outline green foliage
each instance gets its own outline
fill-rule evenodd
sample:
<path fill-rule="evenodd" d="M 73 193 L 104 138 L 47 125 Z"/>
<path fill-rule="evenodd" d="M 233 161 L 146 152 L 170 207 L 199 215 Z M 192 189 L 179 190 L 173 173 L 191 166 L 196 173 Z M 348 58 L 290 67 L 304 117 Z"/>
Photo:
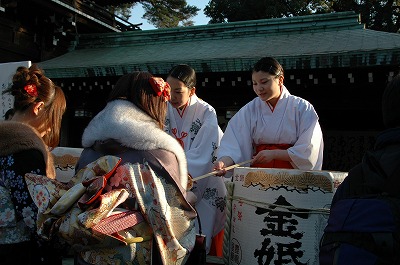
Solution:
<path fill-rule="evenodd" d="M 149 23 L 158 28 L 166 28 L 182 26 L 189 26 L 193 25 L 193 21 L 191 19 L 195 16 L 200 9 L 195 6 L 188 5 L 186 0 L 119 0 L 114 2 L 110 0 L 98 0 L 97 3 L 100 4 L 107 5 L 107 9 L 111 12 L 129 21 L 131 14 L 131 9 L 137 4 L 141 4 L 145 12 L 142 18 L 147 19 Z M 109 3 L 113 3 L 113 5 L 109 5 Z"/>
<path fill-rule="evenodd" d="M 377 30 L 391 32 L 399 32 L 400 24 L 400 10 L 399 1 L 391 0 L 382 1 L 368 0 L 361 0 L 357 10 L 361 15 L 361 19 L 363 23 L 365 23 L 367 28 Z"/>
<path fill-rule="evenodd" d="M 147 1 L 143 1 L 142 4 L 145 11 L 143 18 L 147 19 L 153 25 L 158 28 L 165 28 L 178 27 L 180 22 L 182 23 L 182 26 L 186 26 L 193 25 L 193 21 L 191 20 L 197 13 L 200 9 L 194 6 L 187 5 L 186 0 L 151 0 Z"/>
<path fill-rule="evenodd" d="M 361 22 L 366 24 L 366 28 L 377 30 L 391 32 L 398 32 L 400 27 L 400 0 L 333 0 L 329 1 L 323 0 L 234 0 L 210 0 L 204 11 L 206 16 L 210 17 L 210 23 L 221 23 L 263 19 L 289 17 L 322 13 L 327 13 L 345 11 L 354 11 L 361 14 Z"/>
<path fill-rule="evenodd" d="M 137 4 L 135 3 L 124 3 L 117 6 L 110 6 L 107 8 L 113 12 L 111 13 L 113 13 L 121 17 L 126 20 L 129 20 L 131 13 L 132 8 Z"/>
<path fill-rule="evenodd" d="M 377 30 L 391 32 L 399 32 L 400 24 L 400 0 L 210 0 L 204 11 L 205 15 L 210 18 L 209 23 L 220 23 L 275 18 L 289 17 L 322 13 L 326 13 L 346 11 L 353 11 L 361 15 L 361 22 L 365 24 L 367 28 Z M 194 6 L 189 6 L 185 0 L 98 0 L 95 2 L 108 3 L 115 3 L 115 6 L 109 6 L 110 11 L 128 20 L 131 14 L 130 12 L 133 6 L 141 3 L 145 11 L 143 18 L 146 19 L 157 28 L 167 28 L 181 26 L 189 26 L 193 25 L 192 19 L 200 9 Z"/>
<path fill-rule="evenodd" d="M 324 13 L 331 12 L 332 8 L 328 1 L 320 0 L 316 0 L 312 1 L 308 0 L 298 0 L 294 1 L 288 0 L 283 0 L 279 1 L 273 0 L 236 0 L 232 1 L 228 0 L 211 0 L 205 9 L 205 15 L 211 18 L 210 23 L 218 23 L 240 21 L 274 18 L 290 17 L 295 16 L 307 15 L 315 13 Z"/>

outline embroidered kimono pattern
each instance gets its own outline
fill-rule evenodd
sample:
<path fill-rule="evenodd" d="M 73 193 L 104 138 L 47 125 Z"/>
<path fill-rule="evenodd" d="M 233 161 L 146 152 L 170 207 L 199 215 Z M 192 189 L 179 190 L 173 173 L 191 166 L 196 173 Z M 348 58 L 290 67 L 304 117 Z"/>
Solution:
<path fill-rule="evenodd" d="M 63 244 L 56 236 L 51 242 L 40 237 L 37 232 L 37 215 L 38 209 L 31 196 L 24 178 L 26 173 L 42 174 L 49 178 L 55 178 L 53 161 L 47 146 L 36 129 L 27 124 L 13 121 L 2 121 L 0 124 L 0 256 L 1 264 L 62 264 L 62 254 L 68 251 Z"/>
<path fill-rule="evenodd" d="M 210 172 L 216 157 L 215 152 L 219 145 L 223 133 L 219 127 L 215 110 L 207 103 L 193 95 L 183 113 L 178 113 L 177 109 L 173 108 L 169 103 L 165 129 L 166 132 L 177 139 L 184 149 L 186 155 L 188 166 L 188 172 L 194 178 Z M 203 233 L 208 237 L 207 242 L 207 251 L 209 251 L 212 237 L 220 232 L 224 228 L 225 218 L 225 203 L 226 189 L 222 178 L 210 177 L 201 180 L 194 184 L 192 190 L 197 197 L 196 209 L 200 217 L 202 225 Z"/>
<path fill-rule="evenodd" d="M 89 179 L 98 176 L 96 183 L 104 186 L 95 205 L 101 204 L 91 210 L 74 207 L 70 213 L 62 214 L 61 231 L 65 236 L 74 235 L 75 240 L 85 241 L 73 243 L 85 246 L 78 250 L 77 259 L 94 264 L 150 264 L 149 258 L 154 254 L 161 260 L 156 264 L 183 264 L 194 246 L 196 213 L 186 199 L 188 180 L 186 158 L 183 149 L 176 140 L 161 129 L 156 121 L 128 100 L 119 99 L 108 102 L 105 108 L 96 115 L 87 126 L 82 136 L 83 151 L 76 166 L 77 174 L 73 179 L 82 180 L 84 175 Z M 110 157 L 117 157 L 122 160 L 113 172 L 95 173 L 99 167 L 108 168 L 106 161 L 114 161 Z M 106 231 L 113 232 L 118 228 L 118 233 L 99 234 L 99 227 L 108 227 Z M 113 219 L 121 213 L 130 218 L 118 223 L 118 218 Z M 72 187 L 84 183 L 81 181 L 73 181 Z M 138 224 L 131 223 L 134 218 L 138 220 Z M 72 233 L 67 229 L 75 227 Z M 99 166 L 93 166 L 96 160 Z M 103 176 L 109 176 L 105 182 Z M 97 239 L 100 235 L 102 240 Z"/>
<path fill-rule="evenodd" d="M 7 156 L 0 157 L 0 238 L 0 244 L 9 244 L 22 242 L 30 240 L 36 233 L 36 220 L 37 208 L 30 196 L 23 176 L 28 168 L 15 167 L 14 155 L 9 155 Z M 35 173 L 44 173 L 40 169 L 31 169 L 30 172 Z M 35 151 L 29 151 L 26 157 L 28 160 L 28 154 Z"/>
<path fill-rule="evenodd" d="M 151 264 L 151 251 L 158 246 L 152 246 L 153 233 L 160 249 L 163 264 L 184 264 L 188 251 L 194 244 L 194 224 L 190 215 L 191 208 L 181 208 L 185 200 L 171 180 L 162 176 L 157 175 L 147 164 L 136 164 L 126 163 L 119 165 L 120 158 L 112 156 L 103 156 L 79 171 L 66 185 L 39 175 L 30 174 L 26 177 L 30 191 L 39 207 L 39 231 L 46 237 L 59 226 L 59 234 L 72 245 L 80 246 L 82 258 L 87 262 L 94 264 L 138 264 L 142 265 Z M 137 212 L 136 217 L 142 216 L 137 223 L 132 226 L 111 221 L 107 224 L 116 232 L 108 234 L 104 234 L 95 229 L 97 225 L 117 212 L 118 214 L 125 211 Z M 93 194 L 91 185 L 83 189 L 75 188 L 83 183 L 94 183 L 98 180 L 105 180 L 104 184 L 97 187 L 100 193 L 95 201 L 83 206 L 87 193 Z M 166 200 L 165 195 L 171 200 Z M 129 205 L 128 209 L 123 207 Z"/>

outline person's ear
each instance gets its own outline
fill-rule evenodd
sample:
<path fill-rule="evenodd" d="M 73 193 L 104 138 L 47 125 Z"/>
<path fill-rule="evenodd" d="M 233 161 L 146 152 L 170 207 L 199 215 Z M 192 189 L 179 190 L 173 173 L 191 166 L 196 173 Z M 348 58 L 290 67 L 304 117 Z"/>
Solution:
<path fill-rule="evenodd" d="M 195 94 L 196 88 L 194 87 L 191 89 L 190 90 L 189 96 L 191 96 Z"/>
<path fill-rule="evenodd" d="M 279 85 L 282 86 L 283 85 L 284 77 L 285 76 L 281 75 L 279 77 Z"/>
<path fill-rule="evenodd" d="M 39 113 L 44 107 L 44 102 L 38 102 L 34 104 L 33 111 L 35 115 L 39 115 Z"/>

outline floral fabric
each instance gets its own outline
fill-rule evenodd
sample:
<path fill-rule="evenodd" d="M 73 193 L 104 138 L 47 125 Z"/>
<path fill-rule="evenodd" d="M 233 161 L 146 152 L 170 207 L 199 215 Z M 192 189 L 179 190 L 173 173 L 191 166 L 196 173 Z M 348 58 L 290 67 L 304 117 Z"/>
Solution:
<path fill-rule="evenodd" d="M 176 186 L 167 179 L 162 176 L 158 176 L 146 165 L 137 165 L 128 164 L 127 167 L 133 177 L 130 180 L 132 184 L 132 188 L 139 204 L 140 208 L 153 229 L 157 244 L 161 254 L 164 264 L 184 264 L 188 256 L 188 252 L 193 248 L 195 241 L 195 232 L 194 221 L 189 215 L 193 209 L 190 208 L 186 209 L 182 207 L 186 202 L 182 194 L 178 192 Z"/>
<path fill-rule="evenodd" d="M 43 173 L 45 168 L 42 162 L 42 166 L 34 165 L 28 161 L 22 165 L 18 158 L 13 155 L 0 157 L 0 244 L 9 244 L 22 242 L 30 240 L 35 235 L 36 229 L 35 225 L 37 209 L 30 196 L 24 178 L 24 172 Z M 27 158 L 31 155 L 30 161 L 38 161 L 34 159 L 41 153 L 34 151 L 29 151 L 22 155 Z"/>
<path fill-rule="evenodd" d="M 38 236 L 36 223 L 38 208 L 31 197 L 24 177 L 26 173 L 40 174 L 45 175 L 50 178 L 54 178 L 54 165 L 47 147 L 38 132 L 32 127 L 24 123 L 9 121 L 0 122 L 0 262 L 2 265 L 15 264 L 21 264 L 28 265 L 51 264 L 53 265 L 62 264 L 62 253 L 67 253 L 68 249 L 65 249 L 63 243 L 56 237 L 49 241 Z"/>
<path fill-rule="evenodd" d="M 176 185 L 169 179 L 155 174 L 148 165 L 126 163 L 119 166 L 120 158 L 112 156 L 104 156 L 83 168 L 72 178 L 68 184 L 63 184 L 36 174 L 28 174 L 26 177 L 29 189 L 39 208 L 39 232 L 45 237 L 49 237 L 56 232 L 57 226 L 59 235 L 80 251 L 81 258 L 90 264 L 151 264 L 152 249 L 158 249 L 161 253 L 163 264 L 183 264 L 194 245 L 195 234 L 193 218 L 185 214 L 191 210 L 183 207 L 185 200 Z M 138 212 L 143 216 L 144 221 L 130 227 L 125 227 L 119 222 L 118 233 L 104 234 L 93 228 L 104 220 L 115 220 L 111 216 L 125 211 Z M 98 194 L 97 198 L 88 204 L 81 203 L 94 194 Z M 153 233 L 158 246 L 152 246 Z M 82 193 L 82 184 L 84 188 Z"/>

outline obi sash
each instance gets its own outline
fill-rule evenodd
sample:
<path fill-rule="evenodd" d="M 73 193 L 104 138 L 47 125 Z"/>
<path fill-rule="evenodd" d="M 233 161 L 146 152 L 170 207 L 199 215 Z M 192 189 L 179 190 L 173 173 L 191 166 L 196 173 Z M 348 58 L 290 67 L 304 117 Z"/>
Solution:
<path fill-rule="evenodd" d="M 251 165 L 251 167 L 268 168 L 280 168 L 293 169 L 293 167 L 289 161 L 286 161 L 274 159 L 267 163 L 263 163 L 255 164 Z M 256 146 L 256 154 L 263 150 L 286 150 L 289 148 L 293 146 L 294 145 L 288 144 L 261 144 Z"/>

